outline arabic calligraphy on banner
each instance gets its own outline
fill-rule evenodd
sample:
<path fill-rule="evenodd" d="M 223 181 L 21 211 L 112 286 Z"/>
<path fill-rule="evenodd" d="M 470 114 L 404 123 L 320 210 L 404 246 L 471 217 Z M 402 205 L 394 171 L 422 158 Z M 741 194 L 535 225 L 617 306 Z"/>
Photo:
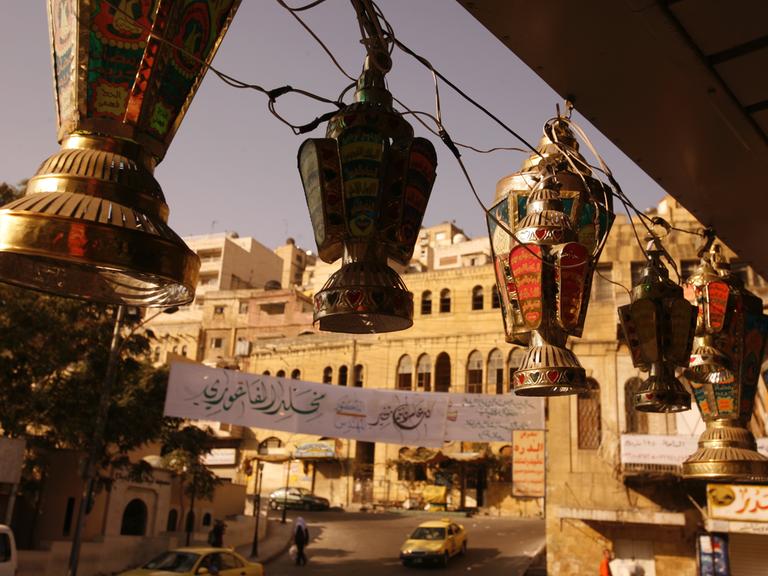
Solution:
<path fill-rule="evenodd" d="M 496 396 L 472 394 L 419 393 L 380 389 L 349 388 L 209 367 L 198 364 L 172 362 L 164 413 L 170 416 L 218 421 L 239 425 L 332 437 L 421 446 L 442 446 L 444 441 L 510 441 L 513 429 L 544 429 L 543 400 L 510 395 Z"/>
<path fill-rule="evenodd" d="M 441 446 L 443 442 L 447 402 L 434 394 L 424 393 L 404 393 L 395 391 L 340 387 L 208 367 L 187 363 L 172 363 L 165 405 L 165 414 L 170 416 L 220 421 L 232 424 L 265 428 L 284 431 L 401 444 L 415 444 L 427 446 Z"/>
<path fill-rule="evenodd" d="M 768 486 L 754 485 L 708 484 L 707 493 L 708 515 L 712 518 L 753 522 L 768 522 Z"/>
<path fill-rule="evenodd" d="M 538 497 L 545 497 L 545 466 L 544 431 L 538 430 L 516 430 L 512 432 L 513 444 L 512 467 L 513 495 L 517 496 Z"/>

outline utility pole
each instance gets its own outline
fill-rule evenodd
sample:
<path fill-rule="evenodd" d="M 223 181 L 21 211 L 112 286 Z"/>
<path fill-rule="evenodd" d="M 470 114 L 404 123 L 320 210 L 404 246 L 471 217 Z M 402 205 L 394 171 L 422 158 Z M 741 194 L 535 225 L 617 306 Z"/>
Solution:
<path fill-rule="evenodd" d="M 192 485 L 190 497 L 190 510 L 187 523 L 186 521 L 186 546 L 190 546 L 191 536 L 196 520 L 194 509 L 196 495 L 197 481 L 197 462 L 193 466 Z"/>
<path fill-rule="evenodd" d="M 263 469 L 264 465 L 263 462 L 259 461 L 256 466 L 255 490 L 254 499 L 254 508 L 255 522 L 254 535 L 252 544 L 251 555 L 253 557 L 258 557 L 258 539 L 261 505 L 261 482 L 263 475 Z"/>
<path fill-rule="evenodd" d="M 288 492 L 290 479 L 291 459 L 290 457 L 287 462 L 286 481 L 284 493 L 284 498 L 282 514 L 281 523 L 286 523 L 286 518 L 288 498 Z"/>

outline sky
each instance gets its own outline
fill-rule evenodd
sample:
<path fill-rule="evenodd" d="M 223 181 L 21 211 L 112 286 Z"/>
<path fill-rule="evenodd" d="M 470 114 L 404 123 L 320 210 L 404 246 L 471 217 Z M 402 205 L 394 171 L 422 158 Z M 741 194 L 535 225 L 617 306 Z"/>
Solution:
<path fill-rule="evenodd" d="M 325 125 L 306 135 L 297 136 L 268 112 L 266 97 L 254 91 L 234 89 L 209 72 L 156 174 L 170 208 L 170 226 L 182 236 L 230 231 L 252 237 L 273 249 L 292 236 L 305 250 L 316 250 L 297 165 L 297 150 L 306 137 L 324 137 Z M 379 5 L 402 43 L 429 60 L 435 68 L 533 144 L 538 141 L 545 121 L 555 115 L 560 97 L 454 0 L 379 0 Z M 0 181 L 15 183 L 34 174 L 41 162 L 58 150 L 47 18 L 44 0 L 13 0 L 0 8 L 0 124 L 4 136 L 0 141 Z M 214 67 L 241 80 L 270 88 L 287 84 L 333 99 L 349 84 L 317 43 L 276 0 L 244 0 L 213 62 Z M 487 234 L 484 216 L 456 162 L 442 142 L 411 119 L 416 134 L 431 139 L 438 152 L 437 177 L 423 225 L 453 221 L 471 237 Z M 365 54 L 350 0 L 328 0 L 314 8 L 300 13 L 351 76 L 359 75 Z M 522 146 L 517 140 L 442 83 L 440 90 L 443 124 L 455 141 L 482 148 Z M 583 118 L 576 108 L 573 119 L 583 127 L 628 195 L 639 208 L 652 207 L 663 195 L 663 190 Z M 396 48 L 388 81 L 390 91 L 411 109 L 434 113 L 434 87 L 430 71 Z M 488 206 L 494 199 L 496 181 L 519 168 L 528 153 L 504 151 L 481 155 L 466 149 L 462 157 L 483 202 Z M 303 124 L 330 110 L 330 106 L 289 94 L 278 101 L 279 112 L 294 124 Z M 285 0 L 295 8 L 307 0 Z"/>

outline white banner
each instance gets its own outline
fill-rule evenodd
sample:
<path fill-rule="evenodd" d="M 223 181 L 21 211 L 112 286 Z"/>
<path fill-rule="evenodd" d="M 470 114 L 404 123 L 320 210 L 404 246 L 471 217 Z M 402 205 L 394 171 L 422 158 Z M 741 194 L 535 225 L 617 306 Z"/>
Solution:
<path fill-rule="evenodd" d="M 698 438 L 694 436 L 670 435 L 621 434 L 621 464 L 638 464 L 681 465 L 685 459 L 696 451 Z"/>
<path fill-rule="evenodd" d="M 171 416 L 225 422 L 231 424 L 332 437 L 399 444 L 441 447 L 444 441 L 498 441 L 511 442 L 513 429 L 543 429 L 543 400 L 519 397 L 513 395 L 495 396 L 469 394 L 423 393 L 336 386 L 207 367 L 199 364 L 172 362 L 164 414 Z"/>

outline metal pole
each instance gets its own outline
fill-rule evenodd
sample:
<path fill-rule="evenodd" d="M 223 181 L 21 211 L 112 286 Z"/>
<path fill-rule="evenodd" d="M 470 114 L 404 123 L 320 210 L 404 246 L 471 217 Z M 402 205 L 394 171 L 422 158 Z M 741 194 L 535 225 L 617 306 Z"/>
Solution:
<path fill-rule="evenodd" d="M 255 526 L 251 552 L 251 557 L 258 557 L 258 539 L 261 505 L 260 507 L 261 484 L 263 466 L 263 462 L 258 462 L 256 470 L 254 504 Z"/>
<path fill-rule="evenodd" d="M 288 496 L 288 491 L 290 479 L 291 459 L 289 458 L 288 462 L 287 460 L 286 482 L 284 494 L 284 500 L 281 521 L 282 524 L 286 523 L 286 519 Z"/>
<path fill-rule="evenodd" d="M 18 484 L 14 483 L 11 488 L 11 492 L 9 496 L 6 511 L 5 524 L 11 527 L 16 497 L 18 489 Z"/>
<path fill-rule="evenodd" d="M 190 514 L 191 522 L 187 522 L 185 527 L 186 529 L 186 546 L 190 546 L 191 536 L 196 520 L 194 509 L 194 506 L 196 494 L 197 466 L 193 466 L 192 486 L 190 498 Z"/>
<path fill-rule="evenodd" d="M 111 390 L 115 382 L 120 351 L 120 332 L 126 308 L 122 305 L 117 305 L 114 316 L 114 325 L 105 377 L 102 383 L 97 414 L 91 443 L 84 466 L 83 473 L 84 484 L 73 537 L 69 563 L 68 576 L 77 576 L 83 528 L 92 496 L 95 482 L 96 464 L 103 444 L 111 395 Z"/>

